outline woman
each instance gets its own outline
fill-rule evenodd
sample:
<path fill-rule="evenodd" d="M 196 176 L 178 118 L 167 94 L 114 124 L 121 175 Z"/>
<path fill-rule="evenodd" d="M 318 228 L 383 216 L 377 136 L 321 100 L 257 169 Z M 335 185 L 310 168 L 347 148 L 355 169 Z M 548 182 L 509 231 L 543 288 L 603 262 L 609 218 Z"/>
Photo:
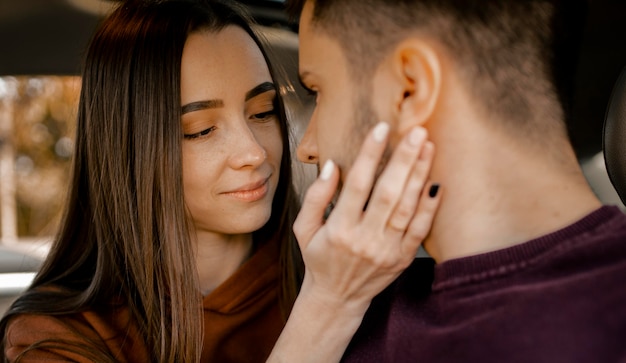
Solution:
<path fill-rule="evenodd" d="M 291 229 L 298 206 L 291 179 L 288 133 L 284 108 L 273 72 L 248 18 L 234 5 L 216 1 L 131 1 L 125 2 L 106 19 L 93 38 L 86 59 L 79 107 L 73 176 L 63 224 L 47 259 L 29 290 L 16 301 L 0 323 L 0 333 L 8 361 L 68 360 L 72 361 L 125 362 L 265 361 L 276 343 L 298 293 L 303 273 L 302 261 Z M 288 332 L 299 331 L 310 308 L 317 284 L 309 283 L 297 313 L 291 314 Z M 335 170 L 328 168 L 316 187 L 326 193 L 325 205 L 337 183 Z M 293 337 L 278 345 L 272 357 L 289 357 L 300 343 Z M 307 208 L 310 216 L 316 214 L 320 206 Z M 340 352 L 347 342 L 333 349 Z M 352 333 L 338 332 L 346 339 Z"/>

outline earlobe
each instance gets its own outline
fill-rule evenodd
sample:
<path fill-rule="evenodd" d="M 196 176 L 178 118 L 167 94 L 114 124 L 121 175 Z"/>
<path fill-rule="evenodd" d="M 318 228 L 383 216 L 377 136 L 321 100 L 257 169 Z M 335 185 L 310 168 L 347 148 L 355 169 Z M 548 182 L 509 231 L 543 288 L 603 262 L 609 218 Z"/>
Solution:
<path fill-rule="evenodd" d="M 441 82 L 441 58 L 434 48 L 426 42 L 414 39 L 404 41 L 398 46 L 395 59 L 398 73 L 402 80 L 403 87 L 401 99 L 398 105 L 399 119 L 399 128 L 401 132 L 417 125 L 423 126 L 431 119 L 440 96 Z"/>

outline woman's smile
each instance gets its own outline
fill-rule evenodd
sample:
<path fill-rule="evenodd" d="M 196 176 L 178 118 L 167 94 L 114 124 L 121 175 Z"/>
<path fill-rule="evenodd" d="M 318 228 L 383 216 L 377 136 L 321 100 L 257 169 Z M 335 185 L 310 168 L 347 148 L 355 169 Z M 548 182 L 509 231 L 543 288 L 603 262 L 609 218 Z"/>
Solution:
<path fill-rule="evenodd" d="M 259 200 L 265 197 L 269 190 L 269 182 L 271 175 L 259 181 L 247 184 L 240 187 L 234 190 L 229 191 L 221 193 L 222 194 L 242 201 L 249 202 L 254 202 Z"/>

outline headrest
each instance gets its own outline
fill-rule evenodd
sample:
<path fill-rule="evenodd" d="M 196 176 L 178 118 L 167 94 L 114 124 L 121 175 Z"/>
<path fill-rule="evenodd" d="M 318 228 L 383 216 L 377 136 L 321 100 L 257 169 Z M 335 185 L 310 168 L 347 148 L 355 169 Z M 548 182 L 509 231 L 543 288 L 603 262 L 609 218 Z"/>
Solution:
<path fill-rule="evenodd" d="M 622 71 L 613 89 L 606 114 L 604 125 L 603 142 L 603 149 L 606 166 L 609 177 L 612 183 L 624 204 L 626 204 L 626 66 Z"/>

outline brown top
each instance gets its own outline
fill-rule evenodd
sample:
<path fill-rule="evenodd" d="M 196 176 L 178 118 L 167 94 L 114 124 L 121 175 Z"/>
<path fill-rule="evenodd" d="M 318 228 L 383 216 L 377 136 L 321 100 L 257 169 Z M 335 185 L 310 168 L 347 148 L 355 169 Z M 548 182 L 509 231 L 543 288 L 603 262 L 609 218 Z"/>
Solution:
<path fill-rule="evenodd" d="M 278 243 L 274 241 L 263 246 L 226 281 L 204 299 L 204 338 L 202 362 L 264 362 L 269 355 L 284 325 L 278 303 L 279 273 L 278 254 Z M 30 314 L 13 317 L 6 328 L 5 355 L 11 363 L 28 347 L 42 340 L 58 339 L 66 342 L 58 344 L 58 349 L 35 349 L 27 353 L 20 362 L 39 362 L 43 360 L 50 362 L 92 362 L 83 354 L 74 353 L 69 342 L 106 349 L 118 362 L 148 362 L 147 347 L 135 325 L 131 322 L 128 309 L 120 309 L 104 316 L 89 311 L 73 315 L 53 316 Z"/>

